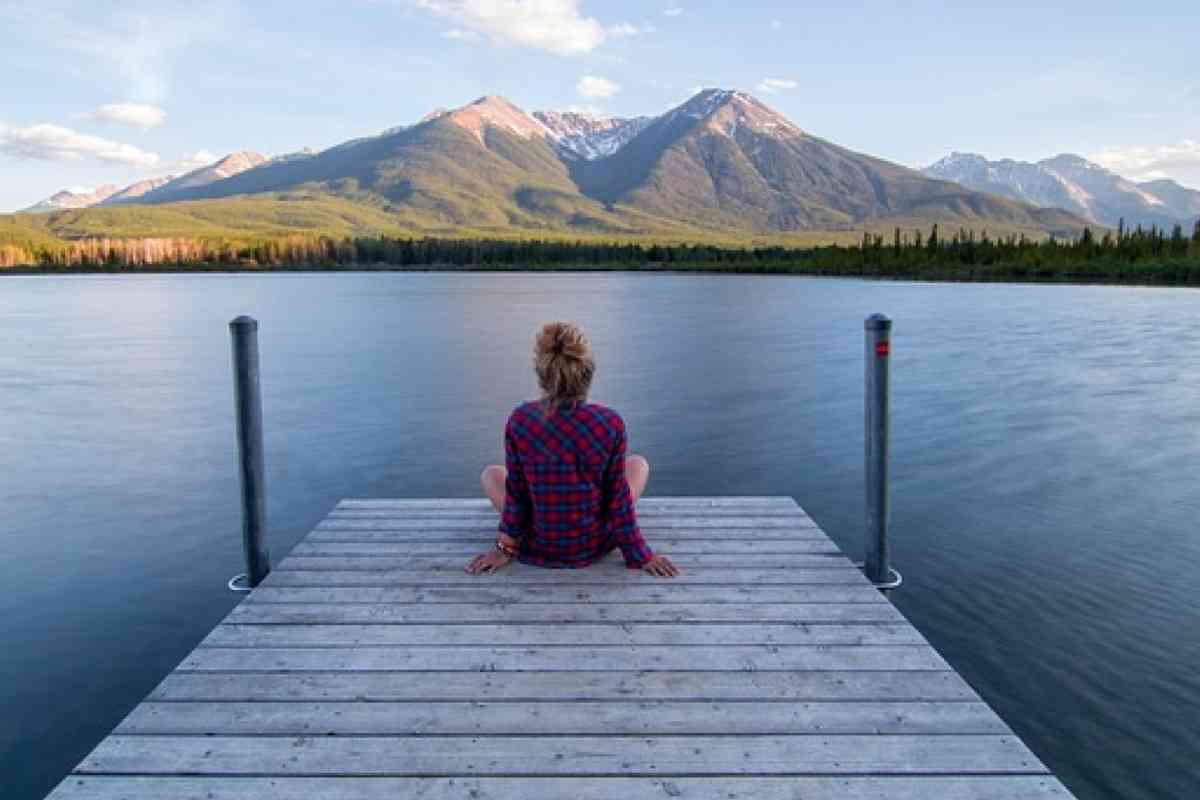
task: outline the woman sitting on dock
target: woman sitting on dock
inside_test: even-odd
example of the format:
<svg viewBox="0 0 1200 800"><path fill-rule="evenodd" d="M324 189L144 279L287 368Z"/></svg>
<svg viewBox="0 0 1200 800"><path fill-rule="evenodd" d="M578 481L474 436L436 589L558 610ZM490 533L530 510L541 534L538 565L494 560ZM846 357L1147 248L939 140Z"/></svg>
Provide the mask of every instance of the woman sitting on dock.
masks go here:
<svg viewBox="0 0 1200 800"><path fill-rule="evenodd" d="M485 493L502 516L495 548L470 560L465 570L472 574L493 573L515 559L540 566L574 568L588 566L619 546L628 568L639 568L655 576L672 577L679 571L666 556L655 556L641 535L634 505L644 490L649 476L649 463L640 455L627 456L624 421L613 409L586 401L596 367L589 342L578 325L558 322L545 325L535 339L534 364L543 399L522 404L511 413L505 429L505 466L491 465L483 471L481 479Z"/></svg>

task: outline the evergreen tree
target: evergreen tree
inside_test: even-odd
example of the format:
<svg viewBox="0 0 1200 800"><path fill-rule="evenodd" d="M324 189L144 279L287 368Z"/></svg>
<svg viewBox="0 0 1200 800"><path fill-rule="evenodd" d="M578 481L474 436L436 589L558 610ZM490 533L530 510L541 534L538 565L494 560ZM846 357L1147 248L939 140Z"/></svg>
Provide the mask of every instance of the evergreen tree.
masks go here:
<svg viewBox="0 0 1200 800"><path fill-rule="evenodd" d="M1177 223L1173 228L1171 238L1171 252L1176 255L1184 255L1187 251L1187 240L1185 239L1182 225Z"/></svg>

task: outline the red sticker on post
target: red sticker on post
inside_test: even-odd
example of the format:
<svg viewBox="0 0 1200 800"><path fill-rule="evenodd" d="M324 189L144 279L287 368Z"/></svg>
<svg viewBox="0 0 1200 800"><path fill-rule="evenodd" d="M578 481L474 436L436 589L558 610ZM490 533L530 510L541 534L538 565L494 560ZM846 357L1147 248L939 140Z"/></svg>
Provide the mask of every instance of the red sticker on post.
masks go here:
<svg viewBox="0 0 1200 800"><path fill-rule="evenodd" d="M885 340L877 343L875 347L875 352L877 356L886 357L890 355L890 341Z"/></svg>

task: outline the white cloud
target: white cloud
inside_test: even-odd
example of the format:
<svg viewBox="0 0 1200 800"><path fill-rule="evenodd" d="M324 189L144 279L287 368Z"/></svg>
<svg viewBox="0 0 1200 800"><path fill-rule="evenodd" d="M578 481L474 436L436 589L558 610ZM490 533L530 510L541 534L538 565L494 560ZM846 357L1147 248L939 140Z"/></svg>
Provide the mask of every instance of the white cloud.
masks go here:
<svg viewBox="0 0 1200 800"><path fill-rule="evenodd" d="M156 154L144 151L134 146L82 133L55 124L37 124L22 128L0 124L0 152L19 158L56 161L63 160L80 160L87 158L139 167L153 167L160 161Z"/></svg>
<svg viewBox="0 0 1200 800"><path fill-rule="evenodd" d="M788 90L797 88L798 84L796 81L788 79L770 78L764 78L757 86L757 91L769 94L773 94L783 90Z"/></svg>
<svg viewBox="0 0 1200 800"><path fill-rule="evenodd" d="M416 5L451 21L461 28L486 36L496 43L514 45L543 50L560 55L575 55L592 51L605 40L607 32L598 20L581 15L579 0L415 0Z"/></svg>
<svg viewBox="0 0 1200 800"><path fill-rule="evenodd" d="M663 11L663 14L670 17L677 17L683 14L684 8L672 6L674 7L669 7Z"/></svg>
<svg viewBox="0 0 1200 800"><path fill-rule="evenodd" d="M177 169L183 171L190 171L213 164L221 158L217 155L205 150L200 150L193 153L184 155L177 163Z"/></svg>
<svg viewBox="0 0 1200 800"><path fill-rule="evenodd" d="M1185 139L1175 144L1150 147L1143 146L1115 147L1090 155L1089 159L1127 178L1140 181L1169 177L1193 187L1200 187L1200 141Z"/></svg>
<svg viewBox="0 0 1200 800"><path fill-rule="evenodd" d="M653 32L653 27L640 28L628 22L623 22L608 27L605 32L608 36L617 37L627 37L636 36L640 34Z"/></svg>
<svg viewBox="0 0 1200 800"><path fill-rule="evenodd" d="M581 78L577 85L577 90L582 96L592 99L604 99L609 98L620 92L621 86L613 81L603 77L587 75Z"/></svg>
<svg viewBox="0 0 1200 800"><path fill-rule="evenodd" d="M783 23L779 20L772 20L770 23L770 28L774 30L778 30L783 27Z"/></svg>
<svg viewBox="0 0 1200 800"><path fill-rule="evenodd" d="M87 116L91 119L108 122L120 123L145 128L155 127L164 124L167 115L164 110L154 105L131 103L105 104Z"/></svg>
<svg viewBox="0 0 1200 800"><path fill-rule="evenodd" d="M455 40L467 41L471 42L478 41L480 37L478 33L472 31L454 28L446 31L440 35L444 38Z"/></svg>

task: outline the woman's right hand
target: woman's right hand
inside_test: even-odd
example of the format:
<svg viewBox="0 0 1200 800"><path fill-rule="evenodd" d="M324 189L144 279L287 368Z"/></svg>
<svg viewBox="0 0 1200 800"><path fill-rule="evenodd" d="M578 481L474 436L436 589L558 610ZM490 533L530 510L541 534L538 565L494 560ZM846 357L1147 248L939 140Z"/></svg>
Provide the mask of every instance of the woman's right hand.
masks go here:
<svg viewBox="0 0 1200 800"><path fill-rule="evenodd" d="M641 566L642 570L652 575L659 577L675 577L680 573L679 569L665 556L657 555Z"/></svg>

